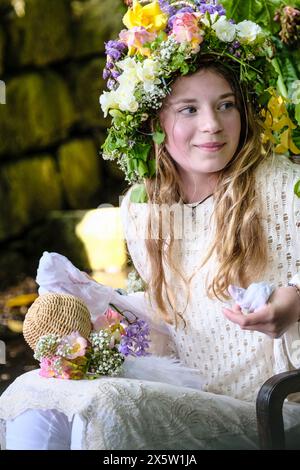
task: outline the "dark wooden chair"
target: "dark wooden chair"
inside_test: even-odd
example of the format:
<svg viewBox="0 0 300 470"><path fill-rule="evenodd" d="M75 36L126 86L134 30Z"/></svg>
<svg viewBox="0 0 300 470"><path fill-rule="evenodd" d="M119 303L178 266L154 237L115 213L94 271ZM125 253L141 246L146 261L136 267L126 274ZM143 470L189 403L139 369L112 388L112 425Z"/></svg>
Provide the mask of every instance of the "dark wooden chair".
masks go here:
<svg viewBox="0 0 300 470"><path fill-rule="evenodd" d="M262 386L258 394L256 404L257 419L259 440L261 449L285 449L285 435L282 411L284 399L289 395L296 392L300 392L300 369L292 371L284 372L276 375L267 380Z"/></svg>

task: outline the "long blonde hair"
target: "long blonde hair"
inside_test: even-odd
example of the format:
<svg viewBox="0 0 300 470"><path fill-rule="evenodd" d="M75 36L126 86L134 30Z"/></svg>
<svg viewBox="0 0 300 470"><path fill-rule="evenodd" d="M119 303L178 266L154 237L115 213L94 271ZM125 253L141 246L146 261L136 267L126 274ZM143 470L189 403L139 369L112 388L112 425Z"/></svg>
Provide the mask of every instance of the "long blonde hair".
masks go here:
<svg viewBox="0 0 300 470"><path fill-rule="evenodd" d="M231 86L236 96L238 108L240 112L242 125L239 146L233 158L220 173L214 194L214 206L215 236L207 255L201 264L200 268L209 260L213 253L217 255L218 268L210 284L206 286L208 296L226 300L229 297L227 291L229 284L236 284L245 287L263 273L267 262L267 241L263 230L255 185L255 171L262 161L270 156L270 146L263 148L261 141L262 126L250 103L246 102L245 95L240 88L238 82L234 80L226 68L207 63L203 67L214 70L223 76ZM184 320L183 312L176 311L176 302L172 301L172 286L169 287L164 269L164 262L183 282L186 289L186 306L189 301L190 291L189 287L192 276L187 279L183 276L173 254L178 242L174 237L173 226L171 223L168 244L161 231L161 214L157 214L156 208L164 204L172 205L183 201L183 191L179 175L174 162L163 145L154 145L157 170L155 179L145 179L150 211L148 221L146 247L151 265L151 276L147 288L149 298L154 300L164 319L171 324L179 316ZM152 238L153 225L159 223L159 237ZM164 291L173 312L173 319L163 296Z"/></svg>

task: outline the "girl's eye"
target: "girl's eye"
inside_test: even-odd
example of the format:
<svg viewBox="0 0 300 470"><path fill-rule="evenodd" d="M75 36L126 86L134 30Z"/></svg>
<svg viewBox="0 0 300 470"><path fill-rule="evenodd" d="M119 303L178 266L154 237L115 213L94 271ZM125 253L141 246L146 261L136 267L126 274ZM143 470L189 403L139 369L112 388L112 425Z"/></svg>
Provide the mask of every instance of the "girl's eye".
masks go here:
<svg viewBox="0 0 300 470"><path fill-rule="evenodd" d="M179 110L180 113L186 115L194 114L197 111L195 107L193 106L188 106Z"/></svg>
<svg viewBox="0 0 300 470"><path fill-rule="evenodd" d="M226 102L219 105L219 110L223 111L226 110L233 108L236 106L234 102L230 101L231 102Z"/></svg>

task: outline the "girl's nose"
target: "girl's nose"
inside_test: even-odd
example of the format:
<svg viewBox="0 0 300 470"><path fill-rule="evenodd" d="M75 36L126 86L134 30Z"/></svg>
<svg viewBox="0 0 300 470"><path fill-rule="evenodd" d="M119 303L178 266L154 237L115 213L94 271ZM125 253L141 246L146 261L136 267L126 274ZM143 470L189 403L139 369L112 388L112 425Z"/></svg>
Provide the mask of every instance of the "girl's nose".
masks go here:
<svg viewBox="0 0 300 470"><path fill-rule="evenodd" d="M212 134L220 132L222 129L222 125L216 113L211 110L201 113L199 123L199 128L201 132L212 133Z"/></svg>

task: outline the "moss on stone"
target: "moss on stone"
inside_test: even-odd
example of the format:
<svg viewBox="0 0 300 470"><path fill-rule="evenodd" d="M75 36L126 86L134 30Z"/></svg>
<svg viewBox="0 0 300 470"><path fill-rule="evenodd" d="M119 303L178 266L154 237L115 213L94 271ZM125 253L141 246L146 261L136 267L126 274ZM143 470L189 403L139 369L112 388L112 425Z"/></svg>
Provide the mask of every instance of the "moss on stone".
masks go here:
<svg viewBox="0 0 300 470"><path fill-rule="evenodd" d="M0 240L4 240L21 233L33 223L46 217L46 213L50 210L62 208L62 194L60 177L55 166L54 159L49 155L33 158L4 166L0 171L0 200L4 202L0 206Z"/></svg>
<svg viewBox="0 0 300 470"><path fill-rule="evenodd" d="M15 16L8 25L9 45L8 53L9 63L13 67L22 65L37 65L39 66L62 60L70 55L72 45L71 26L71 17L70 0L26 0L25 7L25 15L20 17Z"/></svg>
<svg viewBox="0 0 300 470"><path fill-rule="evenodd" d="M36 264L44 251L54 251L62 254L69 258L76 267L88 271L90 270L90 266L83 242L76 236L76 227L86 213L86 211L52 211L48 213L46 220L28 232L25 241L25 250L29 259L36 260Z"/></svg>
<svg viewBox="0 0 300 470"><path fill-rule="evenodd" d="M110 119L104 119L103 113L100 107L99 100L100 95L105 87L104 81L102 77L102 72L105 65L105 60L102 58L98 58L90 61L83 65L75 64L69 69L70 82L72 83L72 90L74 94L74 102L80 118L80 125L83 127L106 127L109 123Z"/></svg>
<svg viewBox="0 0 300 470"><path fill-rule="evenodd" d="M31 149L42 148L46 146L57 142L68 134L68 130L76 119L76 115L69 91L65 83L60 76L53 72L48 71L44 71L39 74L36 73L28 74L14 78L7 83L6 104L5 106L0 107L0 155L5 153L10 154L27 151Z"/></svg>
<svg viewBox="0 0 300 470"><path fill-rule="evenodd" d="M60 171L66 198L71 208L80 209L94 207L98 203L97 198L101 184L100 173L100 162L94 142L91 140L86 139L84 140L75 140L60 147L58 154Z"/></svg>
<svg viewBox="0 0 300 470"><path fill-rule="evenodd" d="M72 1L74 24L74 44L73 53L74 57L79 57L96 53L100 53L104 51L104 42L118 35L123 15L126 11L125 5L119 0L87 0L83 1Z"/></svg>

